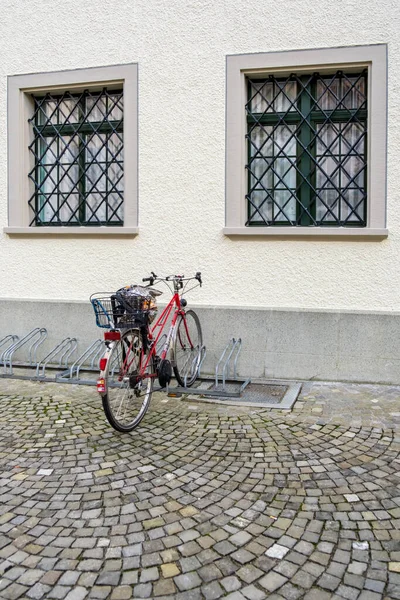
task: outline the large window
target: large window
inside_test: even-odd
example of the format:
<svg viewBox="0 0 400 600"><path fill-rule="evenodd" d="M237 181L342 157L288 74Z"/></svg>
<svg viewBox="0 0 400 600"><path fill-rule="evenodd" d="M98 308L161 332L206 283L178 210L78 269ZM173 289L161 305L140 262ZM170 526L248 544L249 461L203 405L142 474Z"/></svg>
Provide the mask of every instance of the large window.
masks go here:
<svg viewBox="0 0 400 600"><path fill-rule="evenodd" d="M303 75L291 74L287 77L248 78L248 100L246 107L248 130L246 137L248 148L248 214L247 225L323 225L366 226L367 172L367 70L358 73L338 71L329 75L323 75L317 72Z"/></svg>
<svg viewBox="0 0 400 600"><path fill-rule="evenodd" d="M34 158L34 165L28 176L34 184L34 191L29 200L33 217L30 225L123 225L123 90L110 91L105 88L100 92L86 91L76 95L68 91L59 96L50 92L42 96L34 95L35 112L29 121L33 129L34 138L29 148Z"/></svg>
<svg viewBox="0 0 400 600"><path fill-rule="evenodd" d="M227 56L227 113L226 226L223 232L228 235L269 235L386 236L386 124L387 106L386 45Z"/></svg>
<svg viewBox="0 0 400 600"><path fill-rule="evenodd" d="M138 233L137 181L138 161L137 117L138 73L137 63L104 67L12 76L8 77L8 199L9 226L4 229L9 235L134 235Z"/></svg>

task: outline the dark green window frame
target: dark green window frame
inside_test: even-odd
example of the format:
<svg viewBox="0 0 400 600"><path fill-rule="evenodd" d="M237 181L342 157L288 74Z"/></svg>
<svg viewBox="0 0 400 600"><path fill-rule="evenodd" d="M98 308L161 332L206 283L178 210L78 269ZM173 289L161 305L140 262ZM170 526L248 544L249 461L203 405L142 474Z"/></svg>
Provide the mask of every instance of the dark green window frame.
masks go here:
<svg viewBox="0 0 400 600"><path fill-rule="evenodd" d="M34 166L28 175L34 186L34 192L28 201L33 214L30 226L123 226L123 202L124 198L123 175L123 90L104 88L100 91L86 90L80 93L65 92L61 94L48 93L44 96L33 95L35 111L29 122L32 126L34 139L28 148L34 157Z"/></svg>
<svg viewBox="0 0 400 600"><path fill-rule="evenodd" d="M246 104L248 157L247 161L248 181L247 206L248 210L246 226L320 226L365 227L367 222L367 126L368 120L367 91L367 68L359 72L349 72L337 71L331 74L316 73L276 77L272 75L263 78L247 77L248 100ZM335 164L329 173L322 164L329 160ZM346 139L355 131L360 133L354 143ZM328 131L335 134L329 143L324 140ZM277 143L275 137L283 136L287 139ZM356 171L355 175L348 172L347 165ZM279 200L279 195L287 199ZM340 149L333 153L335 147Z"/></svg>

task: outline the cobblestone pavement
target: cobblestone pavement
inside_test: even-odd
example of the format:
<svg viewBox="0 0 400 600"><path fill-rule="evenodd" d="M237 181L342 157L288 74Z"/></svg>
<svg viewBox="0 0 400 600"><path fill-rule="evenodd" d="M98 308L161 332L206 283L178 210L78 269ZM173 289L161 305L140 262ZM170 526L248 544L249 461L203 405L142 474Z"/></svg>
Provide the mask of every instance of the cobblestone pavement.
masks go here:
<svg viewBox="0 0 400 600"><path fill-rule="evenodd" d="M118 434L107 425L94 388L0 380L0 599L67 599L65 600L151 598L257 600L261 599L354 600L400 599L400 439L397 427L400 421L400 387L306 384L293 412L207 405L156 395L142 425L131 434Z"/></svg>

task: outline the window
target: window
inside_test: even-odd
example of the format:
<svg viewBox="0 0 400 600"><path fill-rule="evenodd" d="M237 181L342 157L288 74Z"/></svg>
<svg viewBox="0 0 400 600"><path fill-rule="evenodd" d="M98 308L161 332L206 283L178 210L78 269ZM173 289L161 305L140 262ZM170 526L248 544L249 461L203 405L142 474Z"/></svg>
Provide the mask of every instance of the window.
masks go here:
<svg viewBox="0 0 400 600"><path fill-rule="evenodd" d="M249 99L246 105L248 128L247 139L249 160L246 166L249 173L247 201L248 205L248 217L246 225L347 225L366 226L366 189L367 83L367 70L357 74L347 74L340 71L328 76L316 73L299 76L292 74L286 78L277 78L272 75L262 80L248 78Z"/></svg>
<svg viewBox="0 0 400 600"><path fill-rule="evenodd" d="M9 77L9 226L4 230L11 234L33 234L37 235L82 233L90 235L107 234L131 235L137 233L137 65L126 65L119 67L109 67L33 75Z"/></svg>
<svg viewBox="0 0 400 600"><path fill-rule="evenodd" d="M226 235L372 235L380 237L387 235L385 220L386 128L386 46L375 46L236 56L227 57L227 130Z"/></svg>
<svg viewBox="0 0 400 600"><path fill-rule="evenodd" d="M100 93L86 90L80 94L73 94L68 91L59 96L49 93L43 96L33 95L35 110L29 122L33 128L34 139L28 148L34 157L34 165L29 175L35 189L28 202L33 216L30 225L123 225L123 90L110 91L105 88Z"/></svg>

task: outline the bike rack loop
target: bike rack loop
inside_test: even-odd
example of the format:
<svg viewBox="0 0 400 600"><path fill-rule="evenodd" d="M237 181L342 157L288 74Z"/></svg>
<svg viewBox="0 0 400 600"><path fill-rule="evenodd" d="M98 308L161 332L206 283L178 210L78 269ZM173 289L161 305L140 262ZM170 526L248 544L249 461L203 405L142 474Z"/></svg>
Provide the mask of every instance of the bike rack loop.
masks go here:
<svg viewBox="0 0 400 600"><path fill-rule="evenodd" d="M233 379L237 379L237 372L236 370L238 358L241 351L242 341L240 337L236 342L233 337L233 347L223 368L223 390L225 387L226 375L230 376L229 375L229 371L231 366L231 361L232 357L236 351L236 354L234 359L233 370Z"/></svg>
<svg viewBox="0 0 400 600"><path fill-rule="evenodd" d="M234 379L238 378L237 377L237 372L236 370L238 358L241 350L242 342L241 338L238 339L232 338L227 345L223 351L217 364L215 370L215 387L218 387L219 383L219 369L222 362L223 364L222 369L222 389L225 389L225 385L227 376L231 367L231 359L235 352L236 352L233 369L234 369ZM229 354L223 363L224 358L227 353Z"/></svg>
<svg viewBox="0 0 400 600"><path fill-rule="evenodd" d="M20 366L28 366L33 367L37 365L37 351L39 346L44 342L47 337L47 329L37 327L6 349L2 356L2 360L4 368L4 374L13 375L13 357L16 351L27 345L30 341L29 352L29 363L20 363Z"/></svg>
<svg viewBox="0 0 400 600"><path fill-rule="evenodd" d="M0 356L0 364L4 363L3 362L3 356L6 351L14 344L19 340L19 336L11 334L4 336L0 341L0 348L3 346L7 345L3 350Z"/></svg>
<svg viewBox="0 0 400 600"><path fill-rule="evenodd" d="M194 357L192 361L190 372L190 373L191 378L194 374L196 370L197 372L197 377L200 377L201 369L203 363L206 356L206 347L207 346L203 345L200 350L200 360L198 365L196 369L196 367L197 357ZM187 385L188 374L186 374L184 378L184 387L188 386Z"/></svg>
<svg viewBox="0 0 400 600"><path fill-rule="evenodd" d="M89 369L94 369L94 364L96 359L98 359L104 350L104 344L103 340L99 339L91 344L78 358L72 365L68 371L58 377L59 380L66 379L73 379L75 374L77 379L79 379L79 374L81 369L85 368L83 363L90 361Z"/></svg>
<svg viewBox="0 0 400 600"><path fill-rule="evenodd" d="M46 367L52 362L52 368L57 367L61 368L63 367L67 370L68 366L68 360L75 351L77 347L77 339L68 337L64 339L49 352L36 366L36 378L45 378ZM59 358L58 362L55 366L54 363L58 356ZM41 370L43 374L39 374Z"/></svg>

